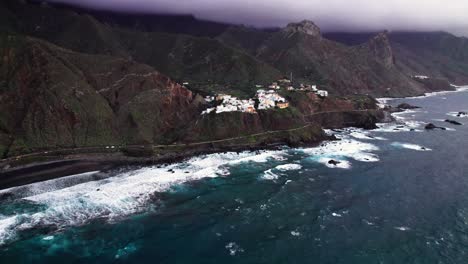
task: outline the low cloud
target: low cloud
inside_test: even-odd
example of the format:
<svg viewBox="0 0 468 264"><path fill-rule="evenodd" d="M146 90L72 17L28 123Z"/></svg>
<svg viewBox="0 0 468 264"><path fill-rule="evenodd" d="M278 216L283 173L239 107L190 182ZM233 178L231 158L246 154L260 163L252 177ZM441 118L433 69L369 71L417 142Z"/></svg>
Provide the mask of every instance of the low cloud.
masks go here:
<svg viewBox="0 0 468 264"><path fill-rule="evenodd" d="M263 27L283 26L290 22L306 19L314 21L325 31L377 31L385 29L393 30L437 31L442 30L451 32L455 34L468 36L468 0L462 0L377 0L329 0L325 1L317 0L271 0L267 1L237 0L233 1L221 0L51 0L53 1L100 9L133 12L175 13L193 14L198 17L204 19Z"/></svg>

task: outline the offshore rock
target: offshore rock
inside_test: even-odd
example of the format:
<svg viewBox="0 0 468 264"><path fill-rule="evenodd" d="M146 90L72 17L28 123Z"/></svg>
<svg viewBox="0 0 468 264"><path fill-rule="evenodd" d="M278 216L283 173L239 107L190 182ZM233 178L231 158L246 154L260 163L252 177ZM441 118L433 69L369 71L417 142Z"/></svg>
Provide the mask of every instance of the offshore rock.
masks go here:
<svg viewBox="0 0 468 264"><path fill-rule="evenodd" d="M462 125L462 123L458 122L458 121L446 119L445 122L455 125Z"/></svg>
<svg viewBox="0 0 468 264"><path fill-rule="evenodd" d="M407 103L402 103L398 105L397 108L402 109L417 109L421 107L411 105Z"/></svg>
<svg viewBox="0 0 468 264"><path fill-rule="evenodd" d="M434 123L430 123L426 125L425 128L427 130L431 130L438 129L445 130L447 129L443 127L439 127L433 124Z"/></svg>

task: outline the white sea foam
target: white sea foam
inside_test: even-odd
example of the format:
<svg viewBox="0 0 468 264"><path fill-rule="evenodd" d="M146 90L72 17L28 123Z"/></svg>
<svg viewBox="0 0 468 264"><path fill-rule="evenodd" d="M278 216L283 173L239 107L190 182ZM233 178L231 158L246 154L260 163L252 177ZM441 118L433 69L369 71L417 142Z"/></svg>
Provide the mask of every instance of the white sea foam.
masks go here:
<svg viewBox="0 0 468 264"><path fill-rule="evenodd" d="M403 122L402 121L389 123L379 123L376 125L380 128L373 130L376 132L383 132L387 133L392 132L411 132L409 131L416 132L420 132L424 131L419 128L425 123L418 121L412 121L408 120Z"/></svg>
<svg viewBox="0 0 468 264"><path fill-rule="evenodd" d="M408 119L407 116L414 116L415 113L421 112L421 110L408 109L401 112L392 113L392 116L396 119L402 121Z"/></svg>
<svg viewBox="0 0 468 264"><path fill-rule="evenodd" d="M242 248L234 242L230 242L224 247L230 252L228 253L232 256L234 256L238 253L240 253L244 252L244 249Z"/></svg>
<svg viewBox="0 0 468 264"><path fill-rule="evenodd" d="M35 194L22 199L45 205L45 209L32 213L25 213L17 217L0 218L0 244L13 238L15 234L19 231L46 225L58 228L83 224L93 219L99 218L111 221L132 214L149 210L153 205L155 193L168 191L172 186L189 181L199 180L205 178L222 176L228 174L230 165L253 162L265 162L275 157L279 157L287 151L269 151L211 154L193 158L185 162L158 167L149 167L122 173L114 177L81 183L65 188L53 189L53 181L31 184L28 188L32 190L41 190L37 195L35 191L28 191ZM6 190L13 193L17 190L25 190L19 187Z"/></svg>
<svg viewBox="0 0 468 264"><path fill-rule="evenodd" d="M371 152L379 150L379 148L373 144L361 142L356 140L347 138L348 137L340 134L341 140L337 141L331 141L324 144L319 147L302 149L303 153L310 155L310 159L323 164L331 168L338 168L347 169L351 167L351 164L348 159L352 159L363 162L376 162L380 160L377 155ZM337 164L329 161L334 160Z"/></svg>
<svg viewBox="0 0 468 264"><path fill-rule="evenodd" d="M282 171L299 170L303 167L302 166L298 164L285 164L283 165L279 165L275 168L278 170Z"/></svg>
<svg viewBox="0 0 468 264"><path fill-rule="evenodd" d="M408 231L412 229L410 228L405 226L402 226L398 227L393 227L397 230L402 231Z"/></svg>
<svg viewBox="0 0 468 264"><path fill-rule="evenodd" d="M292 236L299 236L302 234L300 232L296 231L292 231L290 232Z"/></svg>
<svg viewBox="0 0 468 264"><path fill-rule="evenodd" d="M419 151L431 151L432 149L421 146L416 144L406 143L397 142L393 142L391 145L398 148L402 148L407 149Z"/></svg>
<svg viewBox="0 0 468 264"><path fill-rule="evenodd" d="M468 111L464 111L460 112L450 112L445 115L447 115L455 117L466 118L468 117L468 114L464 114L464 113L468 113Z"/></svg>
<svg viewBox="0 0 468 264"><path fill-rule="evenodd" d="M368 140L386 140L388 139L381 137L377 137L371 136L370 137L369 132L355 131L356 132L351 132L350 135L351 136L357 139Z"/></svg>
<svg viewBox="0 0 468 264"><path fill-rule="evenodd" d="M298 164L293 163L291 164L287 164L279 165L272 169L269 169L265 171L262 177L262 179L267 180L274 180L279 179L280 175L279 173L282 172L288 171L299 170L303 167L302 166Z"/></svg>
<svg viewBox="0 0 468 264"><path fill-rule="evenodd" d="M263 176L262 178L266 180L275 180L279 178L279 175L272 172L272 169L270 169L265 171Z"/></svg>
<svg viewBox="0 0 468 264"><path fill-rule="evenodd" d="M335 130L325 130L325 132L329 135L334 135L338 138L347 138L352 137L356 139L365 140L378 140L383 141L388 139L385 138L371 135L372 131L359 128L349 127L350 128L346 128Z"/></svg>
<svg viewBox="0 0 468 264"><path fill-rule="evenodd" d="M36 183L0 190L0 194L11 193L20 198L30 196L37 195L46 192L60 189L68 187L75 184L79 182L91 181L93 176L94 176L101 171L93 171L89 172L72 175L67 176L55 179L44 181L39 184Z"/></svg>
<svg viewBox="0 0 468 264"><path fill-rule="evenodd" d="M15 216L11 217L0 218L0 244L1 246L4 242L5 241L10 239L14 236L14 232L13 228L17 221L17 217Z"/></svg>
<svg viewBox="0 0 468 264"><path fill-rule="evenodd" d="M379 128L372 131L379 132L407 132L411 131L418 132L422 132L421 127L425 124L420 121L411 120L408 116L413 117L415 112L420 112L420 110L404 110L406 111L396 113L392 113L392 115L396 121L388 123L378 123L377 125Z"/></svg>

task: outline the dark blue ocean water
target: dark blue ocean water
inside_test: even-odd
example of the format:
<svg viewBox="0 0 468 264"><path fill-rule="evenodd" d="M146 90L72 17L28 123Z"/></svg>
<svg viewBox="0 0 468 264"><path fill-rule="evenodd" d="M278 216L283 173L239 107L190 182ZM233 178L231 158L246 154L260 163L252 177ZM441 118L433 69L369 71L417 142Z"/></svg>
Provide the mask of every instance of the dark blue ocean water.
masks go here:
<svg viewBox="0 0 468 264"><path fill-rule="evenodd" d="M425 263L468 263L468 117L453 117L447 113L468 110L468 92L458 92L411 99L400 99L387 102L393 105L406 102L423 108L398 115L399 124L387 124L375 131L352 129L335 132L342 140L316 148L272 151L215 154L194 158L186 162L162 167L122 168L108 173L94 172L2 191L12 195L0 202L0 263ZM428 121L446 127L450 130L425 131L423 127ZM447 117L467 124L458 126L442 122ZM341 162L335 166L327 163L331 158Z"/></svg>

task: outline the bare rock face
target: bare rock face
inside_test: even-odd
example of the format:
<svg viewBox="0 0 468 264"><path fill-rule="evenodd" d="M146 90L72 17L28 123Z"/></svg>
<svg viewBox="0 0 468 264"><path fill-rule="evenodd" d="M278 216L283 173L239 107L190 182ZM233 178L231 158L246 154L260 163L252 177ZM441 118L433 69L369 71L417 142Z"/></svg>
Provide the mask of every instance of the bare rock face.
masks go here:
<svg viewBox="0 0 468 264"><path fill-rule="evenodd" d="M371 51L379 61L383 63L385 67L389 68L393 67L395 63L395 59L391 45L387 33L387 31L380 33L371 39L369 43L369 47Z"/></svg>
<svg viewBox="0 0 468 264"><path fill-rule="evenodd" d="M283 29L283 31L288 33L289 34L299 33L303 33L314 37L321 38L321 33L320 28L311 21L307 20L304 20L298 23L292 23L288 24L286 28Z"/></svg>

